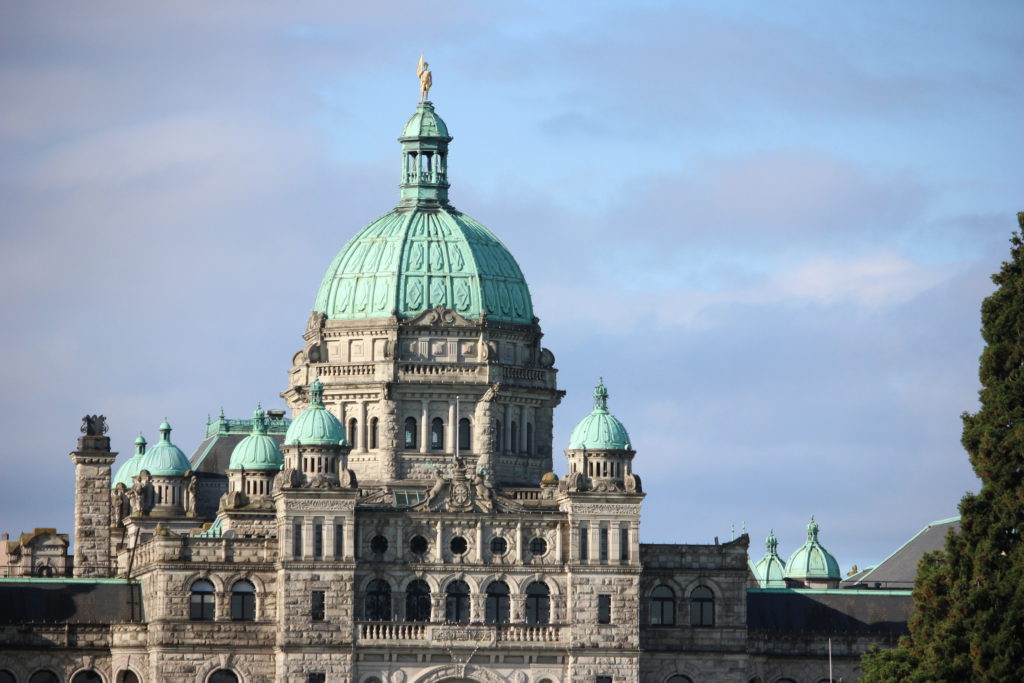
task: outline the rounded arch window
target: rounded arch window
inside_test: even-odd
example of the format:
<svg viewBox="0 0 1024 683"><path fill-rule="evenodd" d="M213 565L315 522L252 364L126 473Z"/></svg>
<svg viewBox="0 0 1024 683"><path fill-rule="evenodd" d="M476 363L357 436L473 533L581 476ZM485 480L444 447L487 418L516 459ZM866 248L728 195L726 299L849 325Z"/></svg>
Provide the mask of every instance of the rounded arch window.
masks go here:
<svg viewBox="0 0 1024 683"><path fill-rule="evenodd" d="M405 421L404 426L404 447L407 449L413 449L418 448L418 436L417 423L416 419L412 417L408 417Z"/></svg>
<svg viewBox="0 0 1024 683"><path fill-rule="evenodd" d="M436 417L431 421L430 438L430 448L433 450L444 450L444 422L440 417Z"/></svg>
<svg viewBox="0 0 1024 683"><path fill-rule="evenodd" d="M215 607L215 597L213 584L209 580L202 579L194 582L191 587L190 600L190 620L213 620Z"/></svg>
<svg viewBox="0 0 1024 683"><path fill-rule="evenodd" d="M450 540L450 550L456 555L462 555L468 550L468 542L463 536L457 536Z"/></svg>
<svg viewBox="0 0 1024 683"><path fill-rule="evenodd" d="M71 683L102 683L103 679L98 673L92 670L86 670L76 673L71 680Z"/></svg>
<svg viewBox="0 0 1024 683"><path fill-rule="evenodd" d="M0 670L0 683L16 683L16 679L13 674L9 671L5 670Z"/></svg>
<svg viewBox="0 0 1024 683"><path fill-rule="evenodd" d="M494 537L490 543L490 549L492 554L496 556L503 556L508 550L508 541L503 537Z"/></svg>
<svg viewBox="0 0 1024 683"><path fill-rule="evenodd" d="M239 679L236 673L227 669L221 669L212 673L208 679L207 678L208 683L239 683Z"/></svg>
<svg viewBox="0 0 1024 683"><path fill-rule="evenodd" d="M703 586L698 586L690 593L690 620L691 626L698 627L709 627L714 626L715 618L714 599L714 595L710 588Z"/></svg>
<svg viewBox="0 0 1024 683"><path fill-rule="evenodd" d="M670 677L665 683L693 683L691 678L684 675L678 674Z"/></svg>
<svg viewBox="0 0 1024 683"><path fill-rule="evenodd" d="M490 583L486 591L485 610L485 622L493 624L501 624L508 623L509 619L510 608L509 589L507 584L503 581L495 581Z"/></svg>
<svg viewBox="0 0 1024 683"><path fill-rule="evenodd" d="M414 555L420 558L427 553L429 545L427 539L421 535L416 535L410 540L409 545L410 552Z"/></svg>
<svg viewBox="0 0 1024 683"><path fill-rule="evenodd" d="M365 619L372 621L391 621L391 589L389 584L385 581L381 579L375 579L368 584L365 597Z"/></svg>
<svg viewBox="0 0 1024 683"><path fill-rule="evenodd" d="M539 537L535 537L530 542L529 547L531 554L538 557L547 553L548 545L545 539Z"/></svg>
<svg viewBox="0 0 1024 683"><path fill-rule="evenodd" d="M32 674L29 679L29 683L59 683L59 679L55 673L49 670L41 670Z"/></svg>
<svg viewBox="0 0 1024 683"><path fill-rule="evenodd" d="M414 580L408 586L406 590L406 620L416 622L429 622L431 617L431 592L428 584L422 580Z"/></svg>
<svg viewBox="0 0 1024 683"><path fill-rule="evenodd" d="M387 538L378 534L371 538L370 543L370 549L373 554L379 556L383 555L387 550L389 546Z"/></svg>
<svg viewBox="0 0 1024 683"><path fill-rule="evenodd" d="M255 620L255 587L252 582L245 580L239 580L233 584L231 595L231 616L232 620L241 621L251 621Z"/></svg>
<svg viewBox="0 0 1024 683"><path fill-rule="evenodd" d="M664 585L659 585L651 592L650 613L650 621L653 626L668 626L675 625L676 621L675 615L676 611L675 594L673 590L669 587Z"/></svg>
<svg viewBox="0 0 1024 683"><path fill-rule="evenodd" d="M534 446L534 429L532 423L527 423L526 432L526 452L529 456L533 454Z"/></svg>
<svg viewBox="0 0 1024 683"><path fill-rule="evenodd" d="M358 438L358 422L354 417L348 420L348 431L347 435L350 446L354 449L357 447L359 439Z"/></svg>
<svg viewBox="0 0 1024 683"><path fill-rule="evenodd" d="M118 683L140 683L137 674L130 670L123 670L118 676Z"/></svg>
<svg viewBox="0 0 1024 683"><path fill-rule="evenodd" d="M379 448L379 420L376 416L370 419L369 428L369 449L375 449Z"/></svg>
<svg viewBox="0 0 1024 683"><path fill-rule="evenodd" d="M543 582L531 582L526 589L526 621L530 624L545 624L550 622L550 588Z"/></svg>
<svg viewBox="0 0 1024 683"><path fill-rule="evenodd" d="M468 586L464 581L456 580L449 584L446 591L446 621L450 623L468 623L469 619L469 601L470 595Z"/></svg>
<svg viewBox="0 0 1024 683"><path fill-rule="evenodd" d="M458 439L459 449L468 451L472 449L471 440L471 426L469 418L460 418L458 425Z"/></svg>

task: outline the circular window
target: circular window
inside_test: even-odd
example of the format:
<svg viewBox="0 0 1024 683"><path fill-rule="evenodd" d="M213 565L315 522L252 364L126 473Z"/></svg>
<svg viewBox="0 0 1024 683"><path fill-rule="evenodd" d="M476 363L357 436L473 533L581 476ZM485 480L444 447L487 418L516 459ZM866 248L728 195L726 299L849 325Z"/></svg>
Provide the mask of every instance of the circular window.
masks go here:
<svg viewBox="0 0 1024 683"><path fill-rule="evenodd" d="M388 549L388 541L383 535L375 535L370 541L370 549L374 554L381 555Z"/></svg>
<svg viewBox="0 0 1024 683"><path fill-rule="evenodd" d="M547 552L548 544L543 538L535 537L530 541L529 548L532 555L537 556L543 555Z"/></svg>
<svg viewBox="0 0 1024 683"><path fill-rule="evenodd" d="M428 546L427 540L422 535L417 535L412 538L409 543L409 550L415 555L422 556L427 552Z"/></svg>
<svg viewBox="0 0 1024 683"><path fill-rule="evenodd" d="M490 547L492 554L497 555L504 555L508 549L508 544L505 538L501 537L496 537L491 540Z"/></svg>
<svg viewBox="0 0 1024 683"><path fill-rule="evenodd" d="M459 555L465 553L468 547L468 544L465 538L461 536L455 536L450 543L450 549L454 554Z"/></svg>

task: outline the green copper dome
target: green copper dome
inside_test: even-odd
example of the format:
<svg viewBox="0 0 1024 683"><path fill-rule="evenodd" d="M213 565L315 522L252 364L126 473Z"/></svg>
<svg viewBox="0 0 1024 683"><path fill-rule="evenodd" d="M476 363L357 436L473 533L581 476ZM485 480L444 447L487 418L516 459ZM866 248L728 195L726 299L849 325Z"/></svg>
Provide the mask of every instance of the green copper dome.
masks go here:
<svg viewBox="0 0 1024 683"><path fill-rule="evenodd" d="M451 309L472 320L486 315L489 320L528 325L534 321L531 296L521 269L505 246L486 227L449 205L447 198L447 128L429 102L421 103L399 139L404 147L400 206L362 229L340 250L326 272L316 297L315 310L334 320L385 318L395 312L399 318L412 318L424 310L440 306Z"/></svg>
<svg viewBox="0 0 1024 683"><path fill-rule="evenodd" d="M786 565L777 553L778 541L772 529L766 540L766 551L764 555L753 567L756 578L762 588L782 588L787 587L784 580Z"/></svg>
<svg viewBox="0 0 1024 683"><path fill-rule="evenodd" d="M253 414L253 424L251 434L240 441L233 450L229 464L229 470L278 470L282 469L284 461L283 455L275 440L267 434L266 414L259 406Z"/></svg>
<svg viewBox="0 0 1024 683"><path fill-rule="evenodd" d="M840 579L841 575L837 561L818 541L819 526L812 516L807 528L807 541L791 555L785 566L785 577L800 580L813 580Z"/></svg>
<svg viewBox="0 0 1024 683"><path fill-rule="evenodd" d="M112 481L111 487L114 488L118 483L122 483L129 489L132 485L132 479L139 473L141 462L146 452L146 441L141 432L135 441L135 454L125 462L121 466L117 471Z"/></svg>
<svg viewBox="0 0 1024 683"><path fill-rule="evenodd" d="M592 412L584 418L573 430L570 437L568 450L631 450L629 435L622 423L607 410L608 392L601 378L594 391L595 406Z"/></svg>
<svg viewBox="0 0 1024 683"><path fill-rule="evenodd" d="M338 419L329 411L325 407L322 401L323 391L323 385L318 378L309 387L310 397L310 406L297 417L293 421L287 430L284 441L285 445L347 445L344 427Z"/></svg>
<svg viewBox="0 0 1024 683"><path fill-rule="evenodd" d="M139 465L139 471L146 470L153 476L181 476L191 469L190 463L184 452L170 441L171 426L165 420L160 426L161 440L142 456Z"/></svg>

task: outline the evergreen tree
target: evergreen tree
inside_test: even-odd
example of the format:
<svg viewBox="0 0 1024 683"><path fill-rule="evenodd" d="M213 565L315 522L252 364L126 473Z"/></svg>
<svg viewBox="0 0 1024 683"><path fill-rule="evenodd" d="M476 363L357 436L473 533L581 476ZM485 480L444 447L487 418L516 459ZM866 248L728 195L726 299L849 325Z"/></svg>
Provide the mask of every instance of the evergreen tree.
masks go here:
<svg viewBox="0 0 1024 683"><path fill-rule="evenodd" d="M961 531L947 537L945 549L923 557L914 589L915 613L909 624L911 633L894 652L875 650L862 658L865 681L1024 681L1024 450L1024 233L1024 211L1017 215L1021 231L1012 235L1011 257L992 278L998 288L982 304L982 335L986 345L980 362L980 411L963 415L962 442L982 486L977 494L967 494L960 503Z"/></svg>

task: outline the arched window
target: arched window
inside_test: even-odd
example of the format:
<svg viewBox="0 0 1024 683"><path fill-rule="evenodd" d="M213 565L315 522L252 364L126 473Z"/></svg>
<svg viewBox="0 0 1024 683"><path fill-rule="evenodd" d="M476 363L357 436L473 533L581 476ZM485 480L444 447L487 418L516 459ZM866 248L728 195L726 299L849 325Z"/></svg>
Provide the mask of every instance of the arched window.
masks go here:
<svg viewBox="0 0 1024 683"><path fill-rule="evenodd" d="M213 620L214 616L215 604L214 586L209 580L198 580L193 583L191 587L190 602L190 620Z"/></svg>
<svg viewBox="0 0 1024 683"><path fill-rule="evenodd" d="M75 674L71 680L71 683L102 683L103 679L97 672L90 670L86 670Z"/></svg>
<svg viewBox="0 0 1024 683"><path fill-rule="evenodd" d="M358 423L355 418L351 418L348 422L348 430L346 435L350 446L354 449L357 447L359 439L358 438Z"/></svg>
<svg viewBox="0 0 1024 683"><path fill-rule="evenodd" d="M29 683L59 683L59 679L56 674L48 670L41 670L32 674L29 679Z"/></svg>
<svg viewBox="0 0 1024 683"><path fill-rule="evenodd" d="M504 446L504 432L501 420L494 420L494 429L493 433L494 441L492 444L492 451L502 453Z"/></svg>
<svg viewBox="0 0 1024 683"><path fill-rule="evenodd" d="M117 679L118 683L139 683L139 679L137 675L133 671L129 670L125 670L120 672Z"/></svg>
<svg viewBox="0 0 1024 683"><path fill-rule="evenodd" d="M226 669L221 669L212 673L208 679L207 678L208 683L239 683L239 678L234 672Z"/></svg>
<svg viewBox="0 0 1024 683"><path fill-rule="evenodd" d="M369 449L375 449L379 448L379 422L378 418L374 417L370 419L369 428Z"/></svg>
<svg viewBox="0 0 1024 683"><path fill-rule="evenodd" d="M550 622L550 591L547 585L542 582L534 582L528 585L526 592L526 621L530 624L545 624Z"/></svg>
<svg viewBox="0 0 1024 683"><path fill-rule="evenodd" d="M418 448L418 436L417 423L416 419L412 417L408 417L405 421L405 430L404 447L407 449L414 449Z"/></svg>
<svg viewBox="0 0 1024 683"><path fill-rule="evenodd" d="M698 627L709 627L714 626L715 619L714 600L713 592L705 586L699 586L690 593L690 620L691 626Z"/></svg>
<svg viewBox="0 0 1024 683"><path fill-rule="evenodd" d="M692 679L684 675L678 674L670 677L665 683L692 683Z"/></svg>
<svg viewBox="0 0 1024 683"><path fill-rule="evenodd" d="M12 673L8 671L4 670L0 670L0 683L16 683L16 679Z"/></svg>
<svg viewBox="0 0 1024 683"><path fill-rule="evenodd" d="M510 448L511 452L516 453L518 452L518 425L516 421L511 421L510 426Z"/></svg>
<svg viewBox="0 0 1024 683"><path fill-rule="evenodd" d="M457 580L450 583L447 588L446 595L446 621L450 623L469 623L469 587L464 581Z"/></svg>
<svg viewBox="0 0 1024 683"><path fill-rule="evenodd" d="M377 579L372 581L368 584L365 599L365 619L373 621L387 621L391 620L391 591L390 586L385 580Z"/></svg>
<svg viewBox="0 0 1024 683"><path fill-rule="evenodd" d="M442 419L438 417L431 420L430 447L433 450L444 450L444 424Z"/></svg>
<svg viewBox="0 0 1024 683"><path fill-rule="evenodd" d="M458 442L460 450L468 451L472 449L471 442L471 429L470 420L467 418L462 418L459 420L458 431Z"/></svg>
<svg viewBox="0 0 1024 683"><path fill-rule="evenodd" d="M422 580L414 580L408 586L406 592L406 620L416 622L429 622L431 617L431 604L430 589L427 583Z"/></svg>
<svg viewBox="0 0 1024 683"><path fill-rule="evenodd" d="M534 442L533 426L532 423L527 423L526 430L526 452L529 456L533 454Z"/></svg>
<svg viewBox="0 0 1024 683"><path fill-rule="evenodd" d="M651 592L650 611L650 624L656 626L671 626L676 624L676 607L674 591L670 587L663 585L659 585Z"/></svg>
<svg viewBox="0 0 1024 683"><path fill-rule="evenodd" d="M231 603L231 616L232 620L241 621L250 621L255 620L255 587L250 581L244 580L239 580L232 586Z"/></svg>
<svg viewBox="0 0 1024 683"><path fill-rule="evenodd" d="M509 593L508 585L502 581L495 581L490 583L486 591L485 614L485 622L493 624L504 623L508 623L510 610Z"/></svg>

